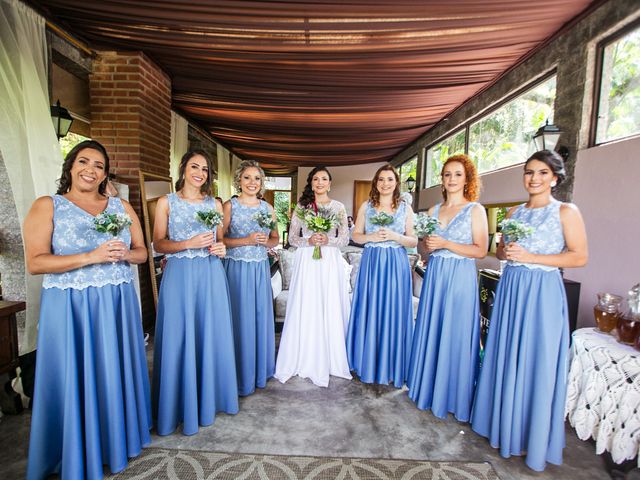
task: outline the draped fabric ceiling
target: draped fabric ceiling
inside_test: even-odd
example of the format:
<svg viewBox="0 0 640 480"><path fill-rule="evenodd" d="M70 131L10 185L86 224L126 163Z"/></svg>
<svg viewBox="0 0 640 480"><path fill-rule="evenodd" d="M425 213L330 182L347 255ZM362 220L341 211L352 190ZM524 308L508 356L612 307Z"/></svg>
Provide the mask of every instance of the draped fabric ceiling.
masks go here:
<svg viewBox="0 0 640 480"><path fill-rule="evenodd" d="M186 2L164 0L146 1L112 0L33 0L34 4L96 49L142 50L172 77L173 108L200 125L239 157L274 165L346 165L389 160L463 102L484 87L590 5L591 0L377 0L249 1L213 0Z"/></svg>

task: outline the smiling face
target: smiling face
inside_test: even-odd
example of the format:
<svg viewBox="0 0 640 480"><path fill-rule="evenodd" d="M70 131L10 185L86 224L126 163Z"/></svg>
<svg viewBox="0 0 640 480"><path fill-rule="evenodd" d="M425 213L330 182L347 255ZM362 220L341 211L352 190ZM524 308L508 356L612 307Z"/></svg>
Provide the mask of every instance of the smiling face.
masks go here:
<svg viewBox="0 0 640 480"><path fill-rule="evenodd" d="M455 161L451 161L445 165L442 175L442 184L448 194L453 194L464 190L464 186L466 185L466 177L464 165L462 163Z"/></svg>
<svg viewBox="0 0 640 480"><path fill-rule="evenodd" d="M530 195L543 194L551 191L551 183L557 180L557 176L554 174L552 169L544 162L535 159L527 162L525 166L523 178L524 187Z"/></svg>
<svg viewBox="0 0 640 480"><path fill-rule="evenodd" d="M331 184L331 181L328 172L321 170L314 174L311 180L311 187L313 191L316 195L320 195L324 194L328 192Z"/></svg>
<svg viewBox="0 0 640 480"><path fill-rule="evenodd" d="M257 196L261 189L262 185L262 179L261 172L257 168L253 167L248 167L241 173L239 181L241 191L244 195L253 196Z"/></svg>
<svg viewBox="0 0 640 480"><path fill-rule="evenodd" d="M185 183L189 184L199 189L208 182L209 171L206 158L201 155L197 154L188 159L185 167L184 176Z"/></svg>
<svg viewBox="0 0 640 480"><path fill-rule="evenodd" d="M383 170L379 172L379 174L376 183L376 187L380 195L392 195L398 183L394 171L390 170Z"/></svg>
<svg viewBox="0 0 640 480"><path fill-rule="evenodd" d="M97 150L90 148L84 148L78 152L70 170L70 173L72 185L81 191L98 191L100 184L107 178L106 166L106 162L102 153Z"/></svg>

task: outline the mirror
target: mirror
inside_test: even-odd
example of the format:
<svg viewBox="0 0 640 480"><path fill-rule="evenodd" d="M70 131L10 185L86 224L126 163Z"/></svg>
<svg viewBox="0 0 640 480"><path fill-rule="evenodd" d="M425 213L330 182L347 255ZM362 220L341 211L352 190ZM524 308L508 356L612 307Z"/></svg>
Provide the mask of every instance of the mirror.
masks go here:
<svg viewBox="0 0 640 480"><path fill-rule="evenodd" d="M151 283L154 301L154 305L157 309L158 293L158 289L162 276L164 254L157 254L153 249L152 244L156 205L159 198L169 193L173 192L173 183L170 177L164 176L142 171L140 171L140 187L142 203L144 231L147 249Z"/></svg>

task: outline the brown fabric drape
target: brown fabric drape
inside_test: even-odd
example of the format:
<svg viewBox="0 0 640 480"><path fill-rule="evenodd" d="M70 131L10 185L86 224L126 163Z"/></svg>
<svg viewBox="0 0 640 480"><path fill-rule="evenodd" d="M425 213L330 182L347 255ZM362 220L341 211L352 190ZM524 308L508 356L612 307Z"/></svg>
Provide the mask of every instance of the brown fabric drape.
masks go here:
<svg viewBox="0 0 640 480"><path fill-rule="evenodd" d="M502 73L592 3L588 0L520 0L352 1L326 0L273 2L214 0L192 2L108 0L54 0L32 2L96 48L142 50L172 76L173 107L202 125L240 157L276 164L303 165L341 165L383 161L391 158L447 114Z"/></svg>

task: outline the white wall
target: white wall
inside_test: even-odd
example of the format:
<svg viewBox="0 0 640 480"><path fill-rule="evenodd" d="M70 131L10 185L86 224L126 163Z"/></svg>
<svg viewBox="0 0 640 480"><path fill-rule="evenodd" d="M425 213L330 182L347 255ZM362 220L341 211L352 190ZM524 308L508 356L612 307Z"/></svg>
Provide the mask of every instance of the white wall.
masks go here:
<svg viewBox="0 0 640 480"><path fill-rule="evenodd" d="M589 245L589 264L584 268L566 271L565 277L581 282L580 302L578 320L578 327L595 325L592 308L596 301L596 294L603 291L618 294L626 298L628 290L640 281L640 164L637 153L640 149L640 137L615 143L584 150L578 153L575 175L573 201L579 208L585 220Z"/></svg>
<svg viewBox="0 0 640 480"><path fill-rule="evenodd" d="M353 210L354 180L364 180L371 181L376 171L386 163L375 163L349 166L327 167L332 177L330 197L343 203L348 215L353 215ZM298 195L301 195L306 184L306 180L309 173L313 167L298 167L298 181L297 181Z"/></svg>

